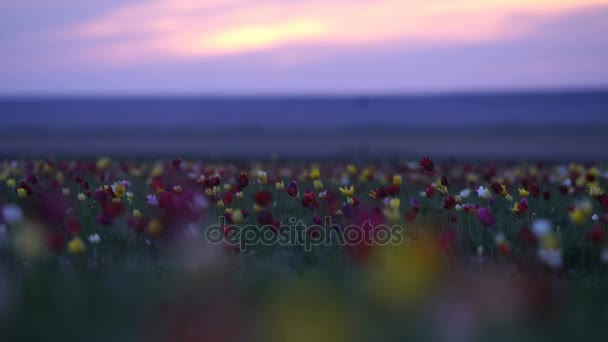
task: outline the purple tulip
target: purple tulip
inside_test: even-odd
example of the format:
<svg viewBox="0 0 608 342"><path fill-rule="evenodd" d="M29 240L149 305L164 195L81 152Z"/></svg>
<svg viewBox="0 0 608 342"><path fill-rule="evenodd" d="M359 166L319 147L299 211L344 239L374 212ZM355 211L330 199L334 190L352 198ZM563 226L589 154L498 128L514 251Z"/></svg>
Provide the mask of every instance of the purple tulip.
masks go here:
<svg viewBox="0 0 608 342"><path fill-rule="evenodd" d="M483 207L479 209L478 209L476 213L476 215L479 221L484 227L488 227L493 226L496 222L496 220L492 214L487 208Z"/></svg>

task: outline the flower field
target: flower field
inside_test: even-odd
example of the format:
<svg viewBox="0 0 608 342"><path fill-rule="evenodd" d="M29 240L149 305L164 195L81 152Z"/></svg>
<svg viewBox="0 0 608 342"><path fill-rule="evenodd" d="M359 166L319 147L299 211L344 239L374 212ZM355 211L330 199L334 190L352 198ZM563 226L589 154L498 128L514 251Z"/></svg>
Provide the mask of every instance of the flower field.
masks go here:
<svg viewBox="0 0 608 342"><path fill-rule="evenodd" d="M3 160L0 165L0 332L10 340L35 340L258 341L448 340L519 339L599 337L608 316L608 249L606 231L608 220L608 167L597 163L540 163L440 161L425 157L413 161L351 162L284 161L276 159L254 162L219 160L127 160L104 158L93 160Z"/></svg>

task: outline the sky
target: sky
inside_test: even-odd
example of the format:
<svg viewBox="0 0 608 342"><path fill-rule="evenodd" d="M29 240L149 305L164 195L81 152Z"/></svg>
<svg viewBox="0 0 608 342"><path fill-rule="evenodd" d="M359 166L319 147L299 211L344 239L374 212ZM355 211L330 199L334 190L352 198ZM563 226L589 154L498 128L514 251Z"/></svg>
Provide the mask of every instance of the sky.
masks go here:
<svg viewBox="0 0 608 342"><path fill-rule="evenodd" d="M555 88L595 88L608 86L608 0L234 0L52 0L0 0L0 95L85 94L193 94L374 93L480 91Z"/></svg>

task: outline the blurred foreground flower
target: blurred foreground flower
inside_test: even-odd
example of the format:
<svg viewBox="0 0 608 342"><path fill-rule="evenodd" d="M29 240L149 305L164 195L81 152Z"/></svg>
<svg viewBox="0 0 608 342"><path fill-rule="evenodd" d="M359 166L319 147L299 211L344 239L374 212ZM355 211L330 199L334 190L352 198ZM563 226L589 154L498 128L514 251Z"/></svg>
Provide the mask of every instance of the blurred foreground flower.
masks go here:
<svg viewBox="0 0 608 342"><path fill-rule="evenodd" d="M303 341L331 342L350 341L357 336L355 332L357 327L353 323L349 317L349 312L345 306L337 300L338 296L321 280L311 277L291 282L283 282L260 314L260 321L258 333L262 341Z"/></svg>
<svg viewBox="0 0 608 342"><path fill-rule="evenodd" d="M416 303L430 293L442 274L443 260L434 240L425 237L418 240L405 243L401 245L395 245L381 246L374 249L369 269L371 283L372 297L377 299L383 306L396 309Z"/></svg>
<svg viewBox="0 0 608 342"><path fill-rule="evenodd" d="M69 241L67 247L69 252L73 254L82 254L86 251L86 247L83 240L79 237L74 237L73 239Z"/></svg>

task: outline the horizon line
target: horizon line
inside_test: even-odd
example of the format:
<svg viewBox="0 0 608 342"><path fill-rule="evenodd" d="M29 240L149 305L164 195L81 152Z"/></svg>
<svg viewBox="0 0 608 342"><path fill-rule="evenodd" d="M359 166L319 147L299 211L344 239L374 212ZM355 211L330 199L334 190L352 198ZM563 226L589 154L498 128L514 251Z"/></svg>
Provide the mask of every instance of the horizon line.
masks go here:
<svg viewBox="0 0 608 342"><path fill-rule="evenodd" d="M357 98L364 98L425 97L474 96L519 95L547 95L570 94L599 93L608 93L608 84L597 86L568 86L546 87L522 87L504 88L447 90L443 89L418 91L369 91L365 92L337 91L271 91L249 92L191 92L187 91L181 92L124 92L120 93L102 92L69 92L7 93L0 92L0 100L15 99L40 99L73 98L77 99L134 98L255 98Z"/></svg>

